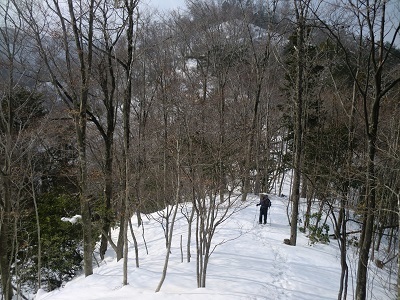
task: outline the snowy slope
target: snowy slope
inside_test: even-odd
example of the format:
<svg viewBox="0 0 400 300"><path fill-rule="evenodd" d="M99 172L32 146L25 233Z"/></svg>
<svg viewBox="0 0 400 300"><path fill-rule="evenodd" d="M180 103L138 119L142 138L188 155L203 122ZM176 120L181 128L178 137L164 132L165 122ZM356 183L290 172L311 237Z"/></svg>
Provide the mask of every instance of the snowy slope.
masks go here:
<svg viewBox="0 0 400 300"><path fill-rule="evenodd" d="M140 229L136 229L140 248L140 268L136 268L132 244L129 259L129 286L122 286L122 261L116 262L111 249L106 260L95 270L93 275L86 278L80 276L66 284L64 288L48 293L39 290L36 300L84 300L94 299L98 300L115 299L217 299L299 299L310 300L337 299L340 273L339 253L336 241L332 240L329 245L318 244L310 246L306 237L299 231L297 246L293 247L283 244L283 239L288 238L290 231L286 214L287 198L271 195L272 204L270 218L271 224L258 225L258 209L255 205L258 201L258 196L250 195L247 206L224 223L217 230L214 239L214 244L219 244L211 256L205 289L197 289L196 282L195 236L192 237L192 261L187 264L185 256L182 264L180 245L182 235L182 242L185 248L187 237L187 224L184 216L179 216L175 227L172 251L166 279L159 293L154 292L160 280L165 256L165 242L161 226L153 219L144 217L145 235L149 254L147 255ZM390 295L381 286L377 277L372 276L373 288L369 293L369 299L392 299ZM353 299L352 289L350 285L348 299Z"/></svg>

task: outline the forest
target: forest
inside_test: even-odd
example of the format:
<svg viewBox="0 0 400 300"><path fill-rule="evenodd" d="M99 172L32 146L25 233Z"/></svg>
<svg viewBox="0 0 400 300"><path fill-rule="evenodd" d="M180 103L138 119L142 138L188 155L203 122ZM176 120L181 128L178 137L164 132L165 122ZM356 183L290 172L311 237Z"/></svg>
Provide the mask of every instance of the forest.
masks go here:
<svg viewBox="0 0 400 300"><path fill-rule="evenodd" d="M270 192L273 186L280 186L289 171L293 171L288 218L288 246L296 247L297 232L310 230L311 205L329 211L335 223L334 234L340 245L341 281L337 299L346 299L348 276L347 252L349 247L358 247L358 262L355 294L357 300L366 300L368 265L383 266L397 260L397 269L391 270L399 276L400 133L400 3L395 0L187 0L185 9L162 14L152 10L140 0L0 0L0 270L2 299L8 300L28 289L54 289L80 272L89 277L93 272L95 250L102 259L110 247L118 260L127 258L128 237L137 243L131 226L141 226L141 215L167 209L164 218L165 243L167 250L178 203L189 202L195 208L188 217L188 226L196 227L197 258L200 262L197 287L204 287L211 240L216 226L231 215L225 208L230 206L234 194L239 193L242 203L252 194ZM306 199L308 212L303 220L299 218L299 199ZM374 253L384 248L387 254L385 261L375 259ZM76 215L77 227L61 220ZM114 241L109 232L118 227L118 238ZM353 233L348 224L358 224L359 230ZM400 295L399 277L396 292Z"/></svg>

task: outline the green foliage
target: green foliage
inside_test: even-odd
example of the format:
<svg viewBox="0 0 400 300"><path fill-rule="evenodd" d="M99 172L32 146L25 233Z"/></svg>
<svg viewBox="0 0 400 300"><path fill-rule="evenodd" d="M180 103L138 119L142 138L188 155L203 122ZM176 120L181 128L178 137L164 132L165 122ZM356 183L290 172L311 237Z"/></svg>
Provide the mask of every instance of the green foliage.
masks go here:
<svg viewBox="0 0 400 300"><path fill-rule="evenodd" d="M38 201L42 249L42 284L46 286L50 290L60 287L62 283L69 280L82 269L81 263L82 259L81 247L82 239L82 227L80 223L74 224L61 221L61 217L70 217L79 214L79 200L70 195L49 193L42 196ZM31 247L33 262L26 272L27 281L34 283L37 270L37 254L38 248L37 241L37 237L32 238ZM30 229L36 233L36 222L35 218L31 218Z"/></svg>
<svg viewBox="0 0 400 300"><path fill-rule="evenodd" d="M359 246L359 238L356 236L351 236L353 237L349 238L347 242L348 242L348 244L358 248Z"/></svg>
<svg viewBox="0 0 400 300"><path fill-rule="evenodd" d="M330 242L329 237L329 229L330 229L328 224L324 223L322 225L318 225L318 220L322 219L321 218L321 214L317 213L315 213L310 216L310 223L308 227L310 244L312 245L316 243L320 243L327 244Z"/></svg>
<svg viewBox="0 0 400 300"><path fill-rule="evenodd" d="M329 225L327 225L326 223L319 227L312 225L309 226L310 233L309 237L311 244L319 243L328 244L330 240L329 239L329 234L328 236L329 229Z"/></svg>

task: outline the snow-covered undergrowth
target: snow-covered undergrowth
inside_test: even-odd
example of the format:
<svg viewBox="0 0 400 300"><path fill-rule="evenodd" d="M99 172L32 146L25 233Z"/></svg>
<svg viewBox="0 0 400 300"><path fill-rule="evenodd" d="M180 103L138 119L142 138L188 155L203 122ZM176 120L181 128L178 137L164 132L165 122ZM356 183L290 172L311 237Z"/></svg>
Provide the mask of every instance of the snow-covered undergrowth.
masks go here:
<svg viewBox="0 0 400 300"><path fill-rule="evenodd" d="M122 287L122 260L117 263L112 250L108 251L106 259L94 270L94 274L88 277L80 276L69 282L61 289L47 293L39 290L36 300L73 300L140 299L251 299L289 299L320 300L337 299L340 274L340 256L337 243L334 239L327 244L318 243L311 246L305 234L298 232L297 247L285 245L283 241L290 233L286 211L288 198L271 195L272 204L268 225L258 225L258 214L259 208L254 205L259 201L258 195L250 195L245 207L232 216L217 229L213 244L217 246L211 257L207 274L206 288L197 288L196 269L195 234L192 235L191 262L186 263L187 222L184 216L179 213L175 224L172 248L166 279L159 293L154 292L160 280L166 252L164 234L156 213L150 218L143 216L145 244L142 235L142 228L135 228L140 247L139 251L140 267L136 269L133 244L130 243L128 285ZM387 270L377 269L371 262L371 272L368 299L394 299L394 292L389 290L388 284L395 284L395 276L389 279ZM350 269L350 280L348 299L353 299L353 286L356 255L349 251ZM183 262L181 262L181 243L183 250Z"/></svg>

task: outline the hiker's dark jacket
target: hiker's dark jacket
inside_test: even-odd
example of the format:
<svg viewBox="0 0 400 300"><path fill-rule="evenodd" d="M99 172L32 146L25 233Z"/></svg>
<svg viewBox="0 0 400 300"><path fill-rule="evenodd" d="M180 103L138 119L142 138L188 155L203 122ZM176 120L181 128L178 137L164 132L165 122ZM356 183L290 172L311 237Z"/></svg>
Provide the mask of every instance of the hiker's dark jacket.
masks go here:
<svg viewBox="0 0 400 300"><path fill-rule="evenodd" d="M271 202L269 198L267 197L269 196L265 196L259 201L261 202L257 204L257 206L261 206L260 209L264 209L269 210L267 209L271 206Z"/></svg>

